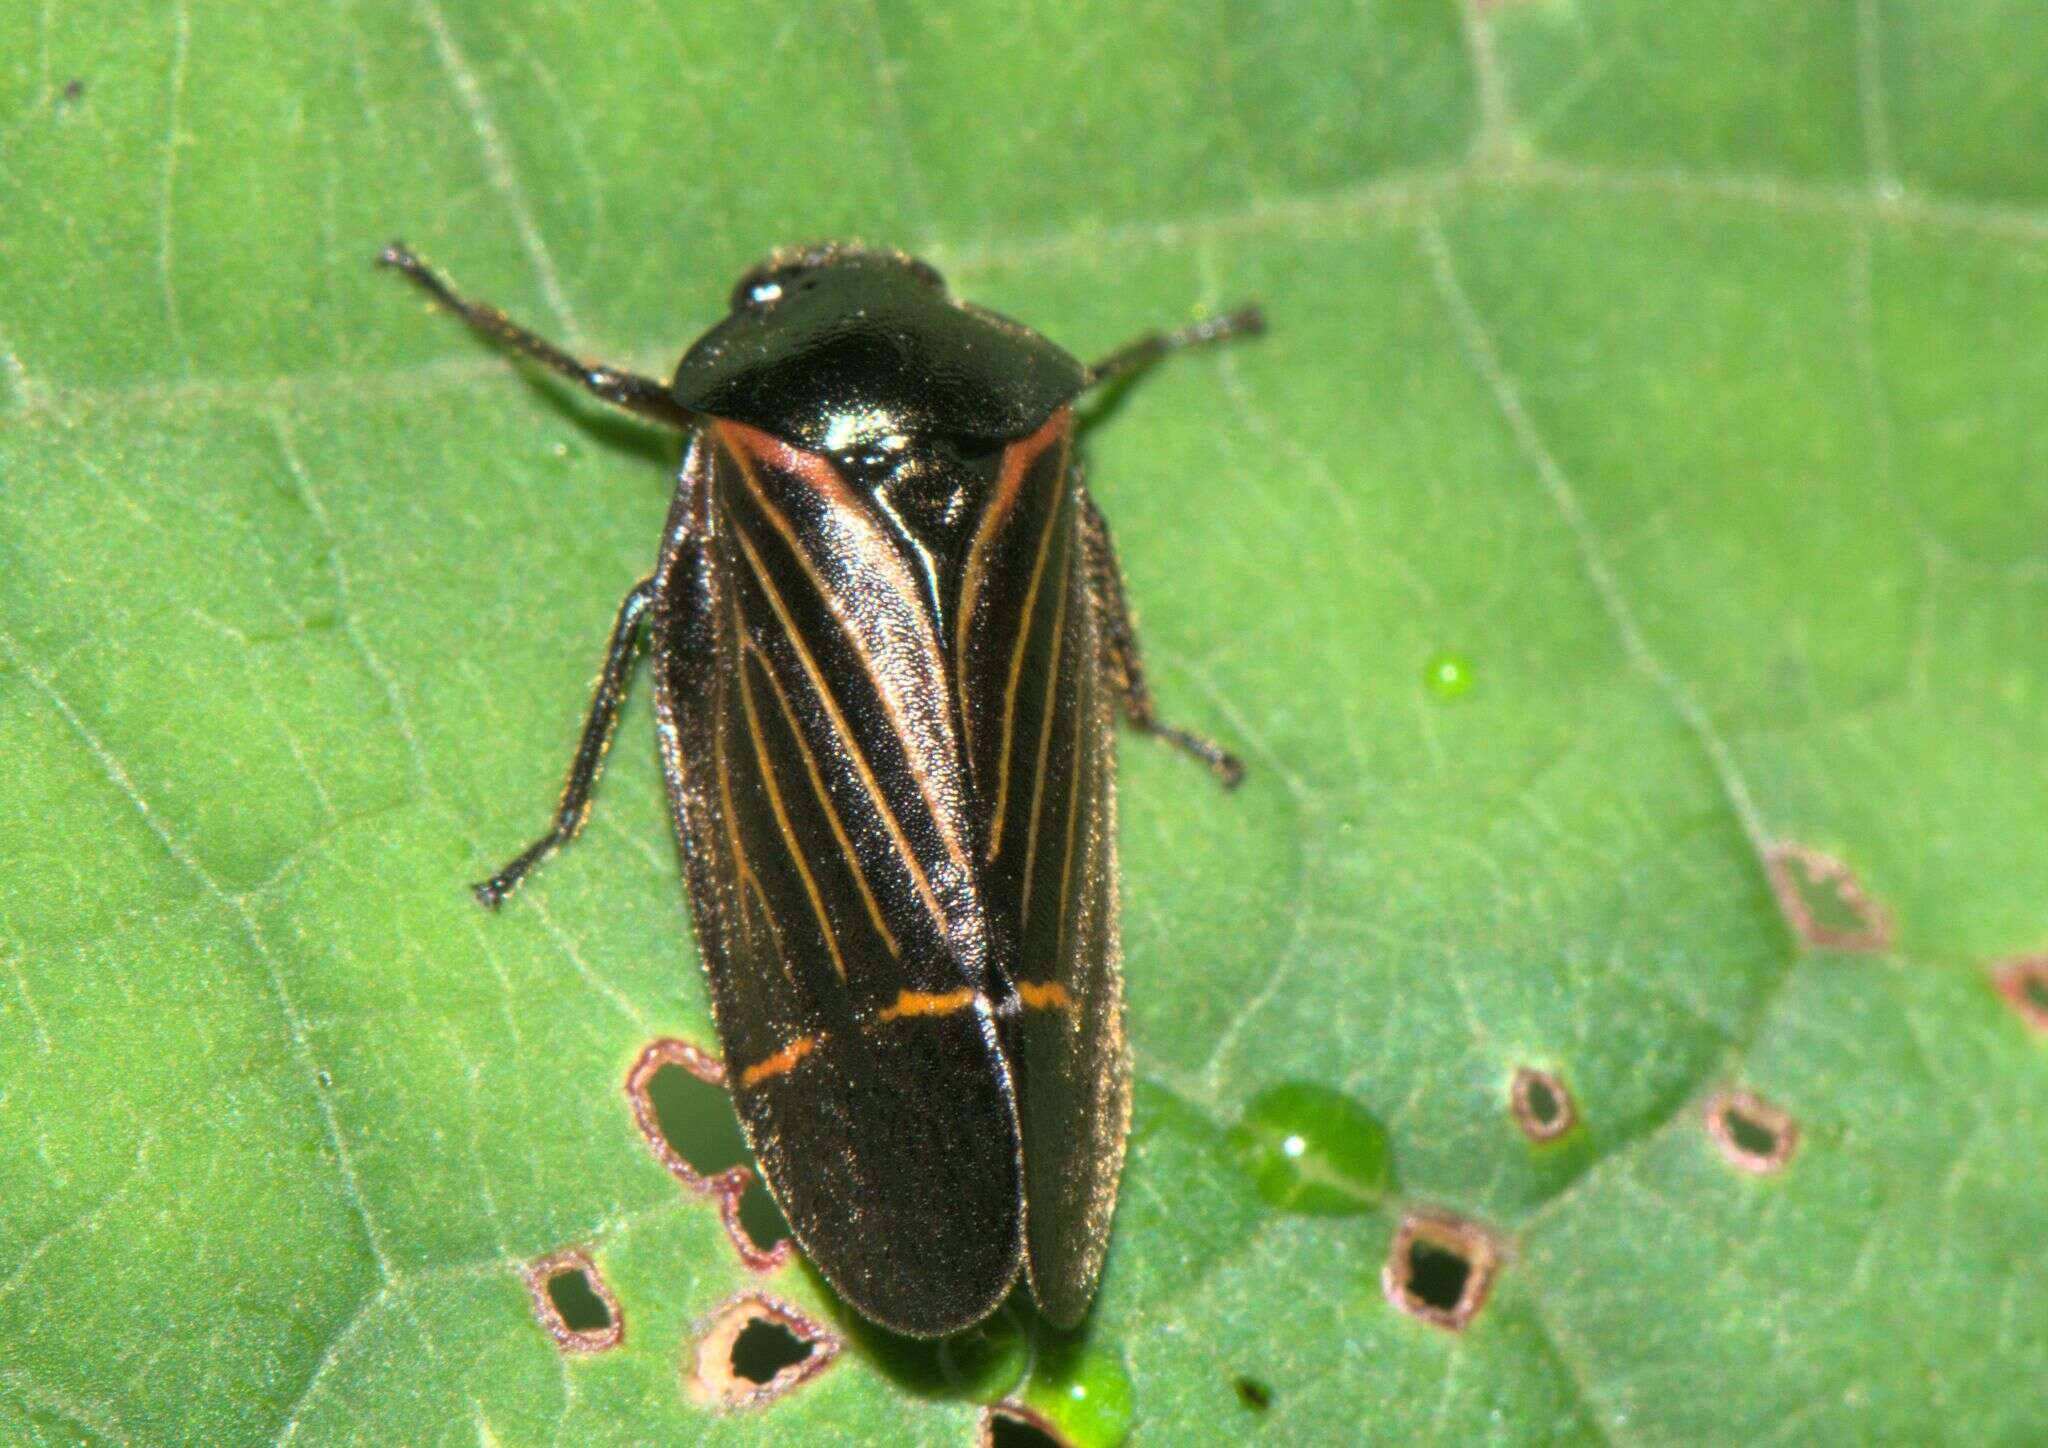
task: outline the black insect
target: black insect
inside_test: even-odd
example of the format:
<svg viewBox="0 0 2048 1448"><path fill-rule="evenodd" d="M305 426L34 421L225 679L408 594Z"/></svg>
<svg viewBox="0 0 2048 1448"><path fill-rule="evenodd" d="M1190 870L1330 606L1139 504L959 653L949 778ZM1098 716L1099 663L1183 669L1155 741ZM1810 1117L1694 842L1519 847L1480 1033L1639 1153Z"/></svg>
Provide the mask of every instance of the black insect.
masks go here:
<svg viewBox="0 0 2048 1448"><path fill-rule="evenodd" d="M777 253L738 281L727 317L686 352L669 384L577 360L489 308L463 300L400 243L381 256L489 339L688 439L655 569L625 595L553 828L475 891L491 907L583 826L640 638L651 633L657 726L692 907L736 1111L799 1245L848 1303L886 1328L927 1337L965 1328L992 1311L1023 1271L1045 1318L1069 1326L1085 1315L1105 1254L1130 1115L1118 941L1113 712L1192 753L1230 784L1241 766L1218 747L1155 718L1109 535L1073 456L1077 397L1181 348L1261 330L1253 307L1132 343L1090 368L1023 326L950 297L932 267L901 254L839 244Z"/></svg>

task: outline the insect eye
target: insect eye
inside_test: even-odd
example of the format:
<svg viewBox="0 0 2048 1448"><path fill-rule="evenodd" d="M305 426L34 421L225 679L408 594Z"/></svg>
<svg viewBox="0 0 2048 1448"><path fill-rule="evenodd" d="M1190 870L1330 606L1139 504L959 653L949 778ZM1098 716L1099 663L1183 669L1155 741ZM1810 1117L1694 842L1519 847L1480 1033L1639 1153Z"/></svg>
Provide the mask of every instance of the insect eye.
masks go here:
<svg viewBox="0 0 2048 1448"><path fill-rule="evenodd" d="M732 311L762 311L770 308L783 299L788 289L789 273L787 269L771 269L763 267L748 273L736 284L729 303Z"/></svg>

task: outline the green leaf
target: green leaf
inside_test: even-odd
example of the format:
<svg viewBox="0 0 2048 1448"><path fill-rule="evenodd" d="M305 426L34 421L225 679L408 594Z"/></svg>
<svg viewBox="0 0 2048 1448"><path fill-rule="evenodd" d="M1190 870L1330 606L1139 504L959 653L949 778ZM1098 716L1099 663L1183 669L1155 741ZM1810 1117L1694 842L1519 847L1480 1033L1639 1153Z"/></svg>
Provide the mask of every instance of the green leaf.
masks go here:
<svg viewBox="0 0 2048 1448"><path fill-rule="evenodd" d="M943 3L755 6L84 4L0 12L0 1438L60 1442L971 1442L982 1398L1008 1393L1095 1437L1169 1441L2024 1441L2048 1418L2048 986L2008 963L2048 951L2048 13L2032 0L1302 0L1265 7ZM1141 739L1124 744L1125 945L1140 1089L1112 1261L1085 1339L1054 1342L1020 1313L940 1355L852 1324L799 1263L759 1276L640 1136L622 1083L656 1037L712 1044L640 691L585 838L495 918L464 892L544 821L617 598L652 562L675 447L495 358L369 261L400 234L473 290L591 354L659 373L719 313L732 277L774 244L847 233L918 250L965 293L1092 355L1143 329L1257 297L1269 337L1160 368L1090 431L1091 477L1118 530L1163 710L1244 750L1253 772L1235 795ZM845 1344L825 1368L766 1406L711 1412L688 1386L706 1325L741 1291L763 1292ZM1247 1106L1333 1091L1386 1129L1385 1153L1332 1150L1343 1211L1284 1211L1244 1166ZM523 1267L583 1249L626 1322L620 1347L565 1357L537 1322ZM1425 1243L1384 1275L1417 1302L1492 1280L1462 1332L1396 1310L1382 1272L1416 1211ZM1528 1140L1510 1104L1522 1068L1553 1074L1577 1118L1554 1142ZM1732 1154L1789 1144L1782 1170L1743 1171Z"/></svg>

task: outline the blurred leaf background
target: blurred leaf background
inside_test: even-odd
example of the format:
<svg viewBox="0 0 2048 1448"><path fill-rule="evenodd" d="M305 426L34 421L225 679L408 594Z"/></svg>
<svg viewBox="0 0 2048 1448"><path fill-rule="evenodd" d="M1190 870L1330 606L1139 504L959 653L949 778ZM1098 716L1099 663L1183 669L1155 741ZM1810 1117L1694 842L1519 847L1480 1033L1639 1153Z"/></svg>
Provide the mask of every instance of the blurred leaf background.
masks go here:
<svg viewBox="0 0 2048 1448"><path fill-rule="evenodd" d="M640 692L585 839L497 919L462 889L544 821L618 595L651 564L675 447L503 364L368 262L400 234L476 292L595 355L659 372L716 316L736 272L774 244L850 234L925 254L959 289L1090 355L1148 327L1259 297L1270 337L1161 369L1089 435L1094 485L1117 526L1164 708L1244 749L1254 774L1234 797L1140 740L1124 745L1124 880L1138 1116L1109 1275L1081 1352L1127 1394L1134 1442L2027 1442L2048 1422L2048 1038L1993 983L2048 940L2048 9L2031 0L1365 0L1361 3L628 5L63 3L0 12L0 1399L0 1437L17 1443L972 1441L981 1392L861 1334L825 1373L766 1409L708 1416L682 1383L704 1317L748 1285L839 1323L801 1267L756 1279L636 1134L619 1083L654 1036L711 1042ZM1338 1090L1388 1128L1396 1191L1372 1213L1277 1211L1232 1153L1228 1129L1264 1090L1303 1083ZM1484 1222L1506 1254L1491 1300L1462 1335L1396 1313L1378 1279L1402 1212L1426 1205ZM1882 950L1817 950L1789 929L1762 862L1784 840L1839 858L1893 925ZM534 1322L520 1264L569 1245L590 1250L628 1323L618 1350L564 1360ZM1702 1103L1723 1087L1754 1090L1797 1120L1799 1151L1778 1175L1734 1171L1702 1130ZM1507 1091L1523 1065L1559 1074L1583 1123L1547 1148L1516 1131ZM1028 1393L1057 1398L1061 1355L1032 1334Z"/></svg>

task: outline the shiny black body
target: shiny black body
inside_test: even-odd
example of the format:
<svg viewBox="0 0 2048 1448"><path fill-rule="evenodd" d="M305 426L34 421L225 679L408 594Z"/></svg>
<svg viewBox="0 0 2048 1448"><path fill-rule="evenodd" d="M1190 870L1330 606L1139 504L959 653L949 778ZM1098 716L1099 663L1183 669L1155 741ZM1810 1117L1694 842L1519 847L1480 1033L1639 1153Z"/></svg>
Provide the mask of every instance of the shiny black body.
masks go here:
<svg viewBox="0 0 2048 1448"><path fill-rule="evenodd" d="M834 424L862 415L886 422L905 439L975 438L989 443L1026 436L1087 385L1087 370L1067 353L1027 328L949 298L937 273L922 263L890 253L823 246L775 258L748 273L733 289L730 314L689 349L677 368L671 388L678 402L700 415L743 422L812 451L834 451Z"/></svg>
<svg viewBox="0 0 2048 1448"><path fill-rule="evenodd" d="M658 731L694 918L735 1106L770 1187L804 1252L850 1304L892 1330L931 1336L967 1327L994 1309L1022 1273L1047 1319L1070 1326L1086 1313L1105 1253L1130 1112L1117 923L1113 722L1117 709L1236 780L1235 760L1153 718L1108 533L1074 462L1074 401L1087 388L1177 347L1256 329L1254 311L1138 342L1090 369L1028 329L952 299L931 267L894 253L830 246L778 254L740 280L727 317L684 355L669 385L578 362L488 309L462 301L399 245L384 257L488 335L641 415L686 429L689 438L654 573L627 594L554 828L476 892L491 906L581 827L640 637L650 639Z"/></svg>

